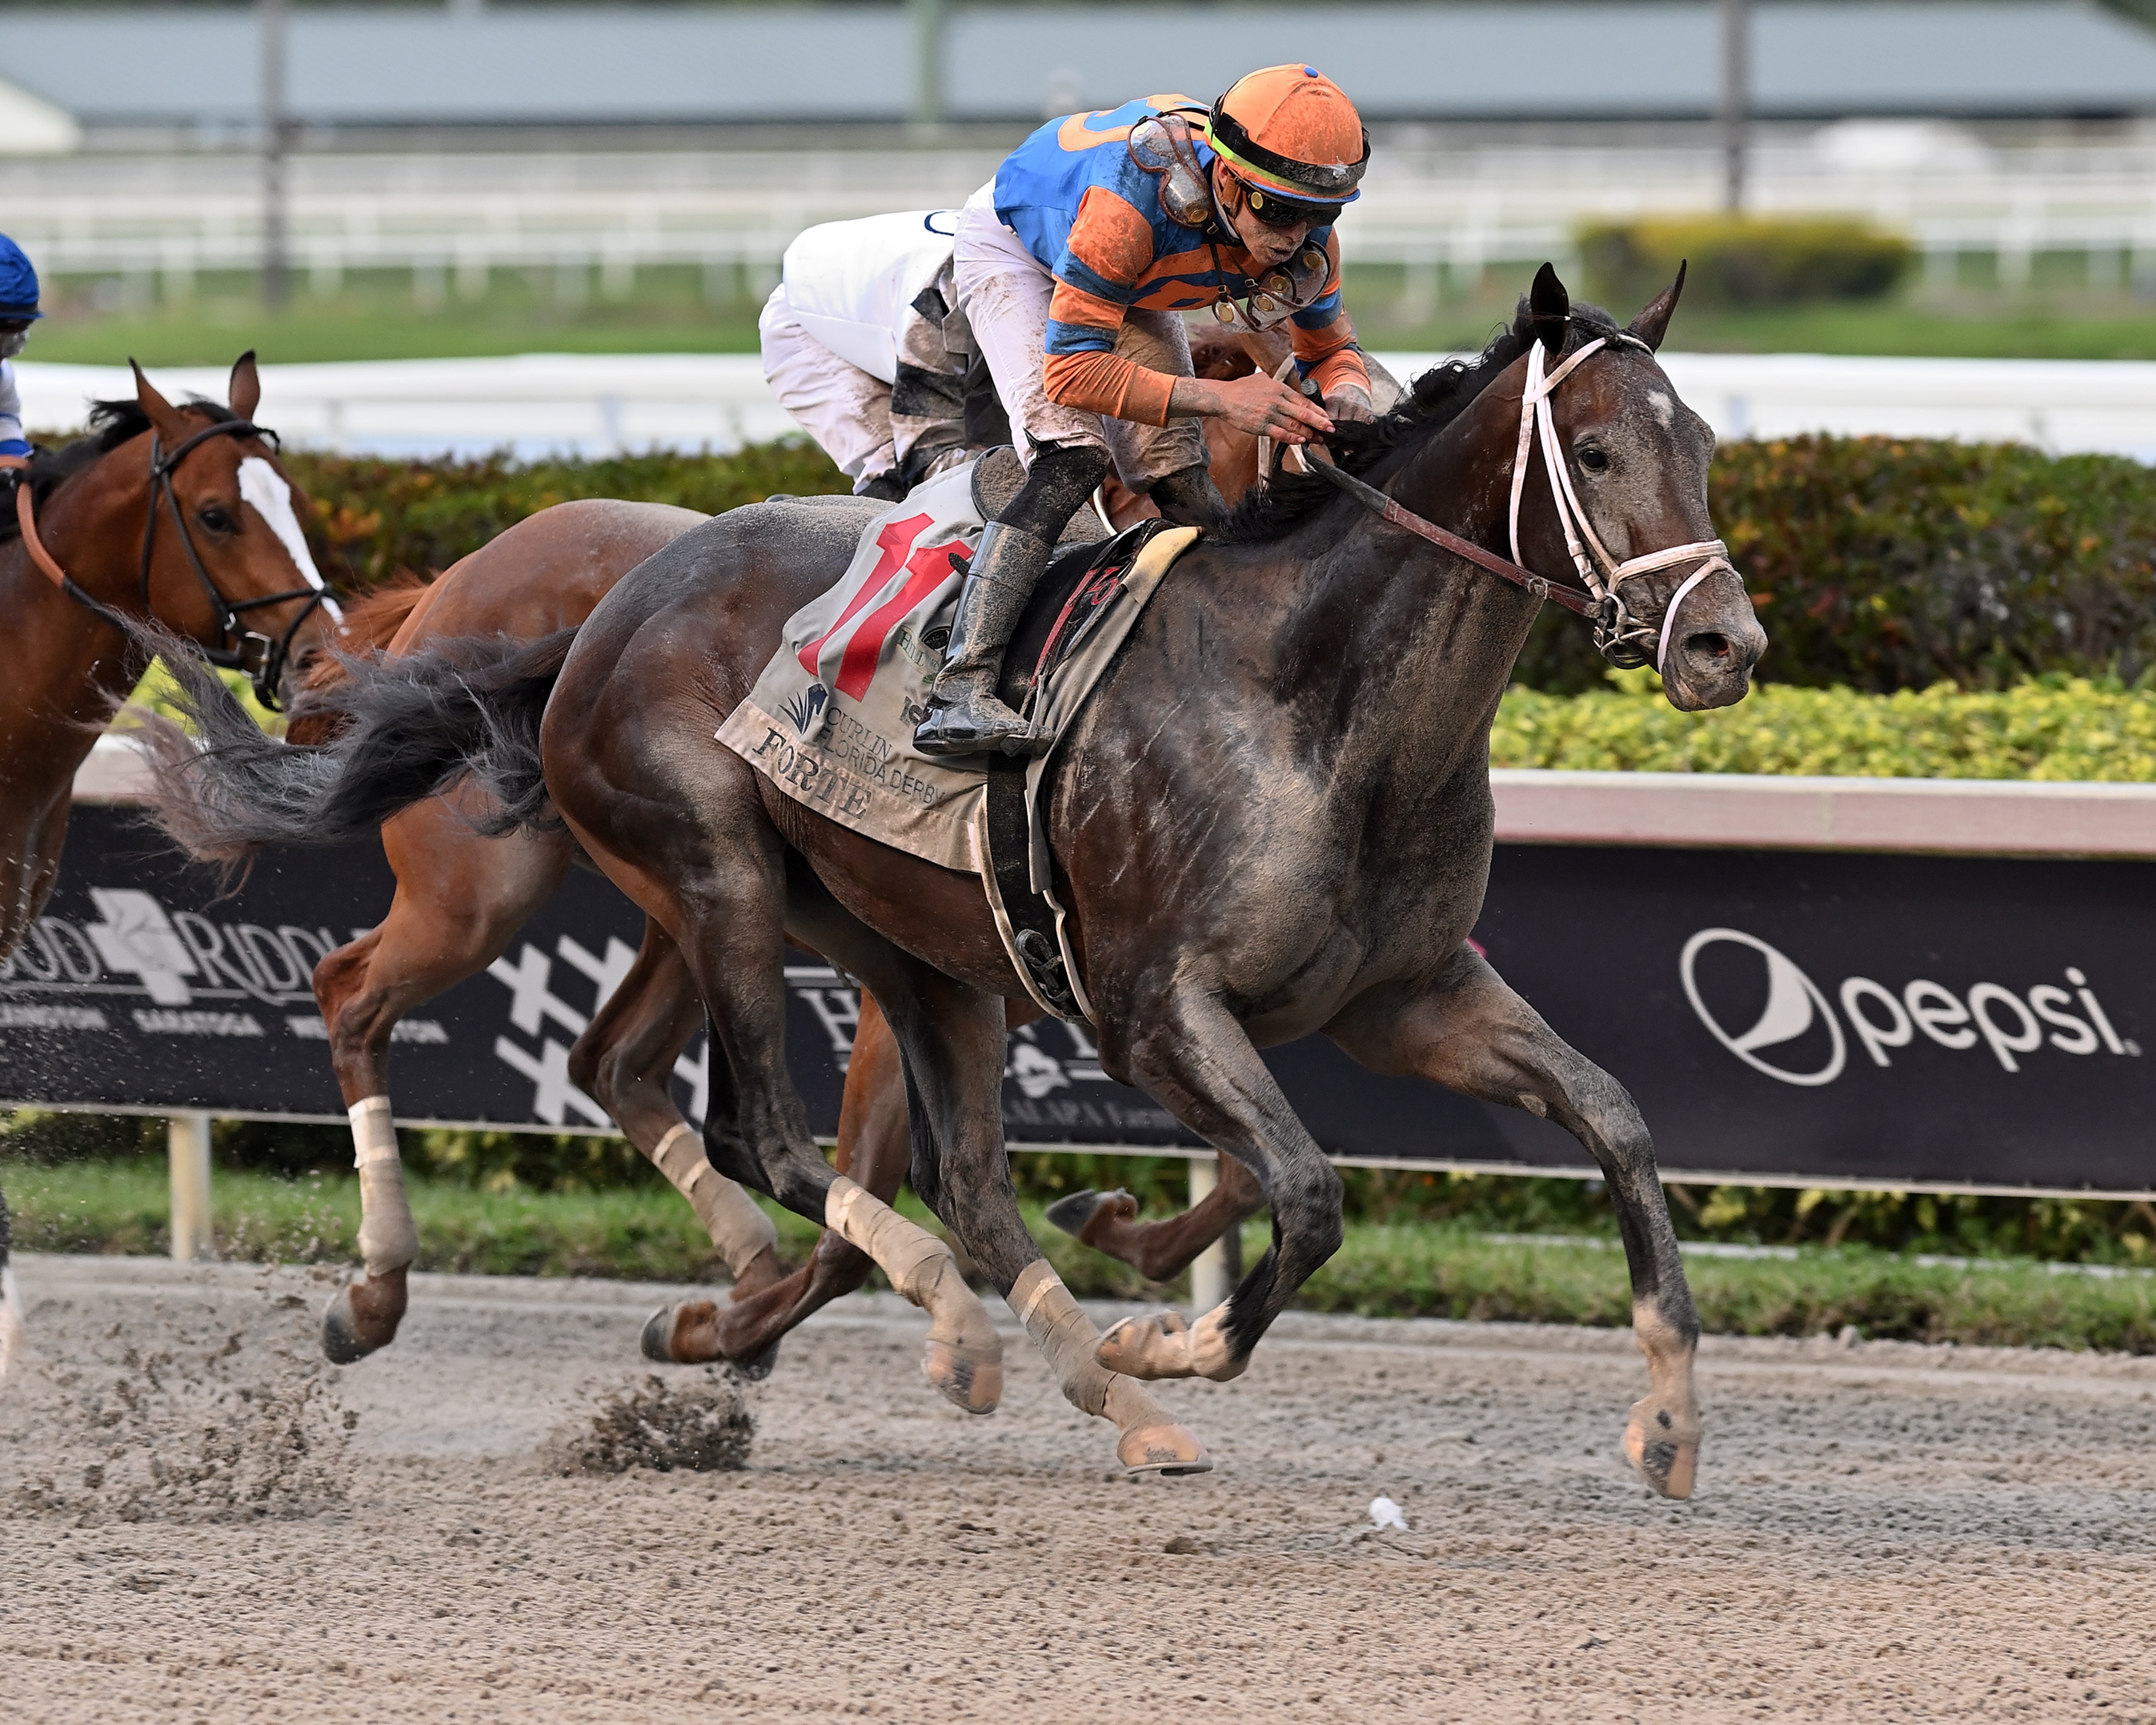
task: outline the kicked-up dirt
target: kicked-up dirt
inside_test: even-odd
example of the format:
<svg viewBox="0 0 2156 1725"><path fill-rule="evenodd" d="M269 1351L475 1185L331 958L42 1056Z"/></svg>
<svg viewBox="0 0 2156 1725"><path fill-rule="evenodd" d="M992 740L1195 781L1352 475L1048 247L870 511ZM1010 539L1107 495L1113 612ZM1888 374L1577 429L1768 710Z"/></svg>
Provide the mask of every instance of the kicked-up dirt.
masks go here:
<svg viewBox="0 0 2156 1725"><path fill-rule="evenodd" d="M1237 1383L1162 1387L1220 1464L1202 1478L1127 1482L1114 1466L1111 1429L1074 1414L1014 1328L1003 1409L978 1420L943 1404L916 1370L926 1319L889 1296L844 1301L788 1340L762 1384L639 1359L639 1323L674 1288L422 1276L395 1347L350 1368L321 1363L314 1333L328 1282L305 1272L33 1257L18 1260L31 1354L0 1389L0 1714L20 1722L870 1720L1080 1722L2098 1719L2156 1721L2156 1360L1883 1344L1709 1340L1699 1373L1707 1435L1695 1502L1650 1499L1617 1454L1625 1410L1645 1383L1628 1335L1565 1329L1291 1316ZM1368 1507L1382 1494L1403 1507L1409 1531L1378 1531Z"/></svg>

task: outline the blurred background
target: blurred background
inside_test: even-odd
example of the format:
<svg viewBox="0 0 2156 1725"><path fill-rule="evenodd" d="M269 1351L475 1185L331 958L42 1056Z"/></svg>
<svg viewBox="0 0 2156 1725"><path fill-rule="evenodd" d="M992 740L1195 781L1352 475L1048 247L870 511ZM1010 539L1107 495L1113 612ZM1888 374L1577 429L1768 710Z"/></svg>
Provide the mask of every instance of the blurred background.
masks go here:
<svg viewBox="0 0 2156 1725"><path fill-rule="evenodd" d="M1165 90L1209 97L1250 66L1313 57L1359 100L1376 145L1367 193L1342 224L1351 306L1368 347L1418 354L1479 345L1544 257L1579 291L1629 308L1688 255L1693 282L1671 345L1699 352L2156 361L2156 8L2045 0L1700 3L973 5L352 4L0 5L0 226L29 249L49 285L31 362L222 366L250 344L271 364L528 354L745 354L786 243L814 221L961 201L1041 118ZM512 403L495 424L414 425L413 397L501 386L405 380L384 413L355 400L308 408L302 434L327 445L697 446L774 433L752 372L649 367L526 377L521 393L590 397L576 423L536 429ZM2015 396L1999 424L1876 425L1846 411L1865 375L1844 367L1820 404L1775 421L1777 383L1725 371L1704 385L1718 429L1951 430L2156 455L2156 429L2050 425L2039 400Z"/></svg>

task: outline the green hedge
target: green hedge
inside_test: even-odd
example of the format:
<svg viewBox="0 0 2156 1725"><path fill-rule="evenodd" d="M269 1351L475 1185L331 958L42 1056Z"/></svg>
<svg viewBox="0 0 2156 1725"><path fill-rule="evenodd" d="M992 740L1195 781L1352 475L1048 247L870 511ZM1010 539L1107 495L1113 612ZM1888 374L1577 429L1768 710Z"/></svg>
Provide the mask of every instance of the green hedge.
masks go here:
<svg viewBox="0 0 2156 1725"><path fill-rule="evenodd" d="M1687 266L1686 299L1717 309L1883 298L1905 278L1915 259L1910 242L1861 221L1836 216L1758 217L1700 214L1587 223L1577 236L1592 296L1623 307L1642 304L1671 282L1681 263Z"/></svg>
<svg viewBox="0 0 2156 1725"><path fill-rule="evenodd" d="M2156 471L2128 459L2093 454L2057 458L2024 445L1813 436L1729 443L1717 453L1709 480L1712 516L1745 577L1771 642L1759 670L1765 681L1887 691L1923 688L1939 681L1999 688L2049 671L2139 680L2156 660ZM1577 691L1600 685L1602 665L1578 622L1551 607L1538 621L1520 662L1519 680L1546 691Z"/></svg>
<svg viewBox="0 0 2156 1725"><path fill-rule="evenodd" d="M1854 690L1762 685L1734 706L1704 714L1681 714L1666 704L1652 671L1609 674L1612 688L1562 696L1516 685L1503 697L1491 736L1492 764L1506 767L1916 778L2140 782L2156 780L2156 689L2135 690L2056 675L2000 691L1956 690L1950 684L1881 696Z"/></svg>
<svg viewBox="0 0 2156 1725"><path fill-rule="evenodd" d="M438 572L528 515L572 498L612 497L672 504L715 514L779 493L804 495L849 491L850 485L819 449L798 440L750 447L728 457L666 453L588 460L549 460L523 465L500 454L469 460L407 461L295 450L285 457L285 465L310 496L325 574L341 588L368 586L403 572Z"/></svg>
<svg viewBox="0 0 2156 1725"><path fill-rule="evenodd" d="M2136 681L2156 659L2156 473L2130 460L2095 455L2056 459L2025 446L1824 438L1735 442L1717 454L1710 485L1714 517L1747 575L1772 642L1760 673L1765 681L1887 691L1924 688L1938 681L2002 688L2029 675L2055 671ZM714 512L773 494L842 491L846 483L819 452L796 443L757 447L726 458L668 454L517 465L500 458L428 464L295 452L289 464L311 497L322 563L350 587L406 571L440 570L528 513L574 496L617 496L671 502ZM1519 664L1520 681L1553 692L1600 689L1604 667L1578 621L1551 607L1537 625Z"/></svg>

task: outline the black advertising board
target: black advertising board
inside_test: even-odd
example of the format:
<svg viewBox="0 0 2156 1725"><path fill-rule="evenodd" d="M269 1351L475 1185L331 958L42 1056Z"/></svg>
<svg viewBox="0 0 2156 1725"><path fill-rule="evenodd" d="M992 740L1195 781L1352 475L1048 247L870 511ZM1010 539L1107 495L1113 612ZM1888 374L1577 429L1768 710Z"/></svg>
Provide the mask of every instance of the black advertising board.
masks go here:
<svg viewBox="0 0 2156 1725"><path fill-rule="evenodd" d="M1667 1172L1768 1180L2144 1193L2156 1189L2148 1038L2156 1029L2156 863L1503 845L1477 937L1498 968L1564 1036L1631 1088ZM306 974L321 953L377 919L392 886L377 849L270 855L228 897L211 875L182 864L121 809L78 808L59 890L32 937L0 973L0 1098L45 1105L341 1119ZM567 1081L567 1048L630 961L641 920L606 882L578 871L492 967L410 1015L398 1034L392 1090L400 1119L571 1131L608 1129L603 1114ZM1567 1133L1524 1114L1363 1071L1320 1038L1268 1054L1304 1120L1329 1153L1356 1161L1585 1172L1587 1158ZM1014 1034L1004 1089L1006 1130L1014 1144L1196 1147L1151 1100L1106 1078L1083 1030L1048 1021ZM845 979L803 957L789 965L788 1060L819 1132L833 1132L859 1002ZM677 1068L677 1095L701 1118L704 1050L700 1036Z"/></svg>

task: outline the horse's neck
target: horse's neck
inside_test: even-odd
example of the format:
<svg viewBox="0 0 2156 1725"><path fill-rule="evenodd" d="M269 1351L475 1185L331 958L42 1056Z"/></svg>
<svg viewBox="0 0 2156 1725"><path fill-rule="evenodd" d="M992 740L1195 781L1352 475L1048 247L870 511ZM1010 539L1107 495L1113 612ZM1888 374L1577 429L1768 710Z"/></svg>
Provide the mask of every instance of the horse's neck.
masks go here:
<svg viewBox="0 0 2156 1725"><path fill-rule="evenodd" d="M1465 766L1486 766L1487 730L1537 609L1530 598L1499 578L1342 503L1333 512L1353 512L1324 574L1340 625L1301 668L1300 680L1317 686L1356 686L1356 698L1337 705L1348 721L1335 752L1337 770L1384 783L1390 796L1403 784L1445 784ZM1479 543L1504 552L1508 449L1499 454L1494 442L1502 418L1476 405L1404 461L1386 487L1405 507Z"/></svg>
<svg viewBox="0 0 2156 1725"><path fill-rule="evenodd" d="M68 778L89 752L103 720L131 685L129 645L111 628L55 586L33 563L24 544L16 539L0 545L0 614L10 619L9 675L0 680L0 783L7 797L41 794ZM60 567L92 595L117 608L136 609L126 572L124 513L85 496L69 497L72 485L60 488L39 520L40 538Z"/></svg>

